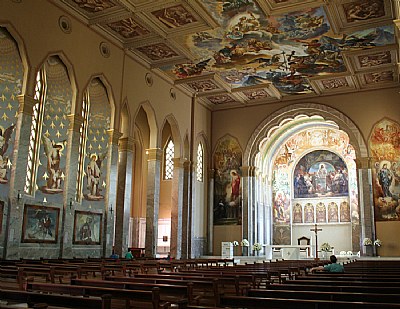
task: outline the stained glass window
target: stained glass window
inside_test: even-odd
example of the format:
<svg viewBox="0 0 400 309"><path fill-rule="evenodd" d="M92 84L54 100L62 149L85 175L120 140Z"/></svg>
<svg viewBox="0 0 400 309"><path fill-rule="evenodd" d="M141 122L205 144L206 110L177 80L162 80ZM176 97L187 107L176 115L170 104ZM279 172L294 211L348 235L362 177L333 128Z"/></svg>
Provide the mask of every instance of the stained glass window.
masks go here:
<svg viewBox="0 0 400 309"><path fill-rule="evenodd" d="M167 180L172 179L173 177L174 161L173 163L174 153L174 144L171 138L169 140L164 150L164 179Z"/></svg>

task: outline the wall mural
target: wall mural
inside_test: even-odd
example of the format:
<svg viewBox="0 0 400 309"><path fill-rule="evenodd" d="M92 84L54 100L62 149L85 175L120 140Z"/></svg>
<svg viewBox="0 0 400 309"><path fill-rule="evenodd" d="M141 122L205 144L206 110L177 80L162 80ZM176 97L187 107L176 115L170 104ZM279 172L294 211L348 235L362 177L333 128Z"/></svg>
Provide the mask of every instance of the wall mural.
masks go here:
<svg viewBox="0 0 400 309"><path fill-rule="evenodd" d="M84 165L85 167L85 174L83 190L83 196L86 201L103 201L108 187L106 182L108 154L109 148L109 136L107 132L110 128L111 109L106 90L102 82L98 79L94 79L89 88L89 98L90 106L88 131L87 131L86 154Z"/></svg>
<svg viewBox="0 0 400 309"><path fill-rule="evenodd" d="M10 170L13 163L12 158L15 136L15 125L17 121L19 103L17 97L21 93L23 74L22 62L19 53L18 46L12 37L5 28L0 27L0 66L2 70L0 74L0 153L0 191L2 195L8 194L8 183L10 175Z"/></svg>
<svg viewBox="0 0 400 309"><path fill-rule="evenodd" d="M293 185L294 191L294 198L307 198L314 197L337 196L344 196L348 195L348 170L344 161L337 155L331 152L324 150L318 150L310 153L304 156L297 164L294 171L294 181Z"/></svg>
<svg viewBox="0 0 400 309"><path fill-rule="evenodd" d="M214 225L237 224L241 224L242 217L241 184L241 177L240 168L242 165L242 151L236 139L231 137L227 137L218 142L214 155L215 182L214 187Z"/></svg>
<svg viewBox="0 0 400 309"><path fill-rule="evenodd" d="M276 152L274 163L272 182L273 216L273 230L280 234L273 236L274 244L290 244L291 224L299 224L306 223L310 224L319 223L327 224L341 222L352 222L354 232L359 226L359 212L358 208L356 166L354 161L356 157L354 149L349 143L349 137L344 131L320 128L301 131L289 138ZM336 200L328 202L325 198ZM354 240L353 247L358 248ZM332 150L319 150L323 148ZM310 153L310 149L316 149Z"/></svg>
<svg viewBox="0 0 400 309"><path fill-rule="evenodd" d="M171 77L180 79L212 72L217 73L233 88L267 83L271 83L284 95L309 93L313 91L306 78L322 75L338 73L347 71L342 55L344 51L363 49L390 44L394 43L394 27L391 25L357 31L352 33L335 34L332 30L323 7L311 8L296 12L286 13L284 15L266 16L254 1L250 0L231 1L219 2L221 1L204 0L203 4L221 26L213 30L203 31L182 38L182 43L197 57L197 61L162 67ZM368 0L356 5L345 4L344 8L348 22L380 17L384 11L384 1Z"/></svg>
<svg viewBox="0 0 400 309"><path fill-rule="evenodd" d="M374 126L369 141L369 145L374 164L373 173L373 188L375 212L375 220L379 221L400 220L400 207L399 203L400 187L400 126L398 123L388 119L383 119Z"/></svg>
<svg viewBox="0 0 400 309"><path fill-rule="evenodd" d="M65 66L57 56L52 56L46 61L44 71L46 75L46 90L41 135L41 143L39 153L39 157L40 163L38 167L37 186L39 190L37 193L39 199L41 194L45 194L47 198L51 195L62 193L65 176L66 160L66 152L69 123L67 116L71 113L72 91L71 85L67 70ZM55 201L56 197L51 198Z"/></svg>

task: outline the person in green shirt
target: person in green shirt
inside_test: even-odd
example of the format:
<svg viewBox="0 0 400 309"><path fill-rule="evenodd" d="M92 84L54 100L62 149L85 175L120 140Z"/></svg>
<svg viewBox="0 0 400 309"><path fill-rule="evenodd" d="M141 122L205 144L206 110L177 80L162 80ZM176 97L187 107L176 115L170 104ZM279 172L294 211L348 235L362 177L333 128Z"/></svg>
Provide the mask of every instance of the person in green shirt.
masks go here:
<svg viewBox="0 0 400 309"><path fill-rule="evenodd" d="M131 250L127 250L129 251L125 254L125 259L129 259L130 260L134 258L132 253Z"/></svg>
<svg viewBox="0 0 400 309"><path fill-rule="evenodd" d="M337 263L337 259L335 255L331 255L330 258L330 264L324 266L320 266L311 268L310 272L320 271L324 271L334 273L342 273L344 272L344 268L342 264Z"/></svg>

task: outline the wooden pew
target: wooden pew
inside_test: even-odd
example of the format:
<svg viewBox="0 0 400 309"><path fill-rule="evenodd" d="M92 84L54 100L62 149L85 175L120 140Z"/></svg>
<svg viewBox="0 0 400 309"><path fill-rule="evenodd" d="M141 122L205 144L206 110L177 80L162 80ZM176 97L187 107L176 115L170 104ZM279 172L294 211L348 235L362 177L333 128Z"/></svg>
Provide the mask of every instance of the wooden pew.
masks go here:
<svg viewBox="0 0 400 309"><path fill-rule="evenodd" d="M0 299L25 303L32 307L36 304L42 303L55 307L79 308L96 309L111 309L111 295L104 294L99 297L94 297L86 298L74 296L66 295L44 294L42 293L25 291L0 289Z"/></svg>
<svg viewBox="0 0 400 309"><path fill-rule="evenodd" d="M202 301L216 305L218 300L218 295L222 293L219 288L219 284L218 283L219 279L215 278L204 278L200 277L190 278L169 278L165 279L150 275L147 279L145 276L135 277L130 277L110 276L105 279L115 282L125 282L143 284L162 284L178 286L180 285L186 287L192 285L193 300L197 303ZM231 285L237 283L229 281Z"/></svg>
<svg viewBox="0 0 400 309"><path fill-rule="evenodd" d="M193 293L193 283L190 282L186 285L161 284L145 283L138 283L130 281L117 281L101 280L79 279L73 279L71 282L72 285L85 286L101 287L122 289L135 290L145 290L150 291L155 287L159 288L160 292L160 299L163 301L167 301L174 304L178 304L178 307L182 307L182 305L187 303L194 304L195 300Z"/></svg>
<svg viewBox="0 0 400 309"><path fill-rule="evenodd" d="M367 302L400 303L400 294L381 294L380 293L378 297L377 294L373 294L357 292L347 292L343 291L339 292L327 291L300 291L284 289L283 290L273 289L249 289L247 292L247 296L253 297L278 298L303 299L318 300L348 301Z"/></svg>
<svg viewBox="0 0 400 309"><path fill-rule="evenodd" d="M298 299L280 298L265 298L259 297L237 296L221 296L218 307L243 308L251 309L256 308L269 308L292 309L294 308L299 309L334 309L338 308L343 309L374 308L374 309L381 308L400 308L400 304L395 304L379 302L372 303L368 302L350 302L342 301Z"/></svg>
<svg viewBox="0 0 400 309"><path fill-rule="evenodd" d="M289 290L312 291L321 291L344 292L368 293L375 294L393 294L400 293L400 287L374 286L360 286L352 285L354 286L333 284L331 285L314 285L316 284L309 285L304 283L300 284L291 283L289 284L272 284L268 286L268 289L279 289L277 290L285 289Z"/></svg>
<svg viewBox="0 0 400 309"><path fill-rule="evenodd" d="M126 308L129 309L131 300L134 302L147 303L150 308L156 309L169 308L171 303L161 301L159 288L153 287L151 291L137 290L131 290L112 288L106 288L90 286L82 286L62 284L31 283L27 283L27 290L30 291L52 293L75 295L89 297L97 297L106 294L111 296L111 298L126 300ZM50 295L54 294L47 294Z"/></svg>

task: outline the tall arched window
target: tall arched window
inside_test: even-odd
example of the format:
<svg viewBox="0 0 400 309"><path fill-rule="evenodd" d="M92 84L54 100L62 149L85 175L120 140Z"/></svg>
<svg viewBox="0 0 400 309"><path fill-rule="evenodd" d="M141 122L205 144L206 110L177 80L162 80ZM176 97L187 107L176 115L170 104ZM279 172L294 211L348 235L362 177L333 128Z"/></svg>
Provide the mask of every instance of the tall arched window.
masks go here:
<svg viewBox="0 0 400 309"><path fill-rule="evenodd" d="M174 153L174 144L171 138L170 138L167 143L165 148L164 149L164 179L167 180L172 179L173 177L174 161L173 163Z"/></svg>
<svg viewBox="0 0 400 309"><path fill-rule="evenodd" d="M75 198L77 202L81 200L83 180L85 158L86 140L88 124L89 108L90 108L89 95L86 91L83 98L81 115L83 120L80 128L79 151L79 161L77 177L76 194Z"/></svg>
<svg viewBox="0 0 400 309"><path fill-rule="evenodd" d="M197 181L202 182L203 180L203 155L204 155L202 143L199 143L198 145L197 152L197 156L196 177Z"/></svg>
<svg viewBox="0 0 400 309"><path fill-rule="evenodd" d="M35 180L36 176L35 170L37 167L37 163L36 165L39 143L40 131L41 127L40 125L43 114L43 105L45 94L45 85L46 87L44 70L43 68L36 74L36 81L34 98L37 102L33 108L31 128L30 133L31 131L28 153L28 159L26 179L25 184L24 191L28 194L33 194L35 190L34 186L36 182Z"/></svg>

